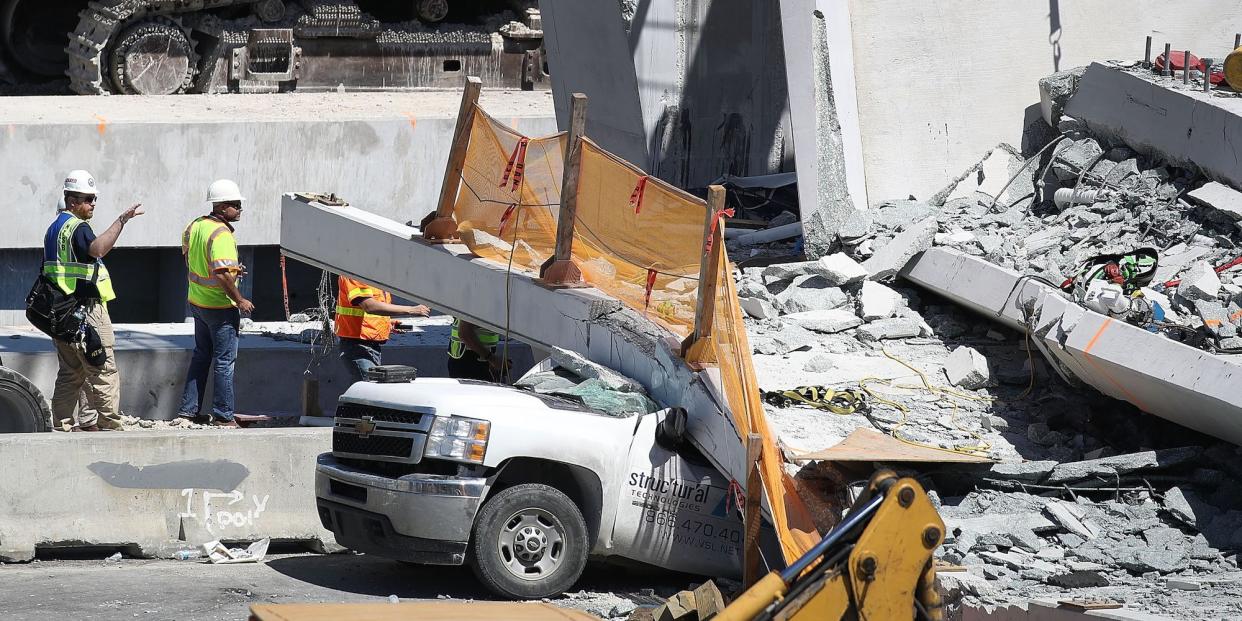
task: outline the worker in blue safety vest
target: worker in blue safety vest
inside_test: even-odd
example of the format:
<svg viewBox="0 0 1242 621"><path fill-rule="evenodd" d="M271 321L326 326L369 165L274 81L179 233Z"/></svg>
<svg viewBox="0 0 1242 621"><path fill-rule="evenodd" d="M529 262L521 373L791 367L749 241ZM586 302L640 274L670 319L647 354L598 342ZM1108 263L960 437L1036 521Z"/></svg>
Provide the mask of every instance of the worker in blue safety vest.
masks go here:
<svg viewBox="0 0 1242 621"><path fill-rule="evenodd" d="M98 365L98 352L87 352L86 341L74 343L54 339L59 365L51 406L55 422L73 419L72 431L99 431L105 429L120 429L120 381L114 352L115 338L107 306L116 296L110 274L101 259L113 249L126 224L133 218L144 214L139 203L122 212L102 234L96 236L89 223L94 214L98 193L95 179L86 170L74 170L66 176L63 186L64 206L58 205L58 215L45 233L43 275L65 293L76 297L85 313L85 321L99 341L91 347L103 348L103 363ZM79 408L79 396L83 393L84 407Z"/></svg>

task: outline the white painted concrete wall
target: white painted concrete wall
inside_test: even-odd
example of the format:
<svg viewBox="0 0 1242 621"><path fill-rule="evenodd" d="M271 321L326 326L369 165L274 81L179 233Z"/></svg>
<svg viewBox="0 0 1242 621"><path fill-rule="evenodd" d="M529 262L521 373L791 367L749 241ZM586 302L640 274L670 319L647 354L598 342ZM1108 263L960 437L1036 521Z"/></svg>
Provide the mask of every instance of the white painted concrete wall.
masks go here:
<svg viewBox="0 0 1242 621"><path fill-rule="evenodd" d="M976 0L850 0L860 123L868 193L872 202L889 198L928 197L979 159L986 150L1001 141L1019 145L1026 108L1039 102L1037 80L1050 73L1104 59L1142 59L1145 35L1153 35L1153 55L1162 50L1165 41L1203 56L1222 58L1232 45L1235 33L1242 28L1242 4L1224 0L1186 0L1174 4L1160 0L1014 0L983 2Z"/></svg>
<svg viewBox="0 0 1242 621"><path fill-rule="evenodd" d="M207 186L218 177L235 178L250 201L238 227L238 242L245 245L278 244L280 194L291 191L331 192L400 221L417 220L435 208L460 100L459 91L396 93L219 96L6 98L0 110L0 194L3 198L0 248L38 248L51 221L65 174L76 167L92 171L102 192L96 214L96 232L108 226L122 209L140 201L148 214L130 223L120 241L121 247L177 247L185 224L208 211L205 200ZM496 118L534 137L556 132L550 92L485 91L480 103Z"/></svg>

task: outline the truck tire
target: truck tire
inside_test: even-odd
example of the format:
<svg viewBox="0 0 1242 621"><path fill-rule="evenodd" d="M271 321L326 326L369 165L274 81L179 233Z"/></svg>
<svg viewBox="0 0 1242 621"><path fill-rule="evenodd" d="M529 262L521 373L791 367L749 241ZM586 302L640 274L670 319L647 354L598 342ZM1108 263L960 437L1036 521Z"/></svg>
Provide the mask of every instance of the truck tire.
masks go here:
<svg viewBox="0 0 1242 621"><path fill-rule="evenodd" d="M0 366L0 433L23 433L48 431L48 422L51 416L49 408L40 391L26 378L13 370Z"/></svg>
<svg viewBox="0 0 1242 621"><path fill-rule="evenodd" d="M479 580L493 593L509 599L540 599L558 595L574 585L584 569L589 549L586 525L580 510L572 500L555 488L541 484L523 484L503 490L485 502L475 521L472 540L472 567Z"/></svg>

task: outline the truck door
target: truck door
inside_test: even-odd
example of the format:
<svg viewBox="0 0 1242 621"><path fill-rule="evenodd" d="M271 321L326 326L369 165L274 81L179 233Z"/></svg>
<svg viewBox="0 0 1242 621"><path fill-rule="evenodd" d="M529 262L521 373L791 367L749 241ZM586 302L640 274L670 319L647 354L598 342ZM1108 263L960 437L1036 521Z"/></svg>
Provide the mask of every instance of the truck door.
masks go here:
<svg viewBox="0 0 1242 621"><path fill-rule="evenodd" d="M741 557L743 530L737 507L730 498L729 481L692 449L670 451L656 442L656 431L662 414L657 413L643 417L638 427L619 489L618 507L613 533L614 552L623 557L673 570L712 576L739 578L741 574Z"/></svg>

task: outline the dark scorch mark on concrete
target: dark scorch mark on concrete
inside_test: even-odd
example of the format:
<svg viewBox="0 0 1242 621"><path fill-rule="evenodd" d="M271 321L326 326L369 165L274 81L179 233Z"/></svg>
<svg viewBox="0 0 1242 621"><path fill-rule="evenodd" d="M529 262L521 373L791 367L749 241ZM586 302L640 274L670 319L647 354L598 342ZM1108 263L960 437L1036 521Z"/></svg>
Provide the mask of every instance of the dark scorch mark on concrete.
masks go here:
<svg viewBox="0 0 1242 621"><path fill-rule="evenodd" d="M210 461L198 459L137 467L129 463L96 462L89 465L88 469L112 486L127 489L184 489L189 488L221 490L225 492L233 490L250 475L248 468L236 462L225 460Z"/></svg>

